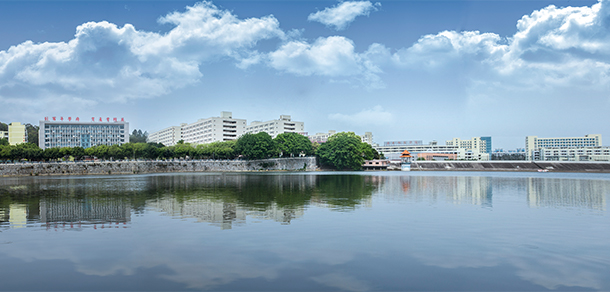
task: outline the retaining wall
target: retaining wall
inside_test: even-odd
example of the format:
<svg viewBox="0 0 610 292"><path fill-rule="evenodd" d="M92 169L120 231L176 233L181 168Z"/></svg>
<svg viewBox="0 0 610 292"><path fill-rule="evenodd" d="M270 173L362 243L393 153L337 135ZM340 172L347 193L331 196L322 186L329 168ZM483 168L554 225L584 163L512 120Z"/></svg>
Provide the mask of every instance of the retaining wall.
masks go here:
<svg viewBox="0 0 610 292"><path fill-rule="evenodd" d="M417 161L412 163L411 168L412 171L531 171L546 170L554 172L587 172L610 173L610 162L598 162L558 161L554 162L548 161Z"/></svg>
<svg viewBox="0 0 610 292"><path fill-rule="evenodd" d="M292 171L302 170L309 171L317 170L316 157L299 157L297 158L282 158L259 160L203 160L181 161L119 161L97 162L71 162L49 163L28 163L0 164L0 176L33 176L56 175L79 175L124 174L153 173L176 172L228 172L251 171L277 171L281 170Z"/></svg>

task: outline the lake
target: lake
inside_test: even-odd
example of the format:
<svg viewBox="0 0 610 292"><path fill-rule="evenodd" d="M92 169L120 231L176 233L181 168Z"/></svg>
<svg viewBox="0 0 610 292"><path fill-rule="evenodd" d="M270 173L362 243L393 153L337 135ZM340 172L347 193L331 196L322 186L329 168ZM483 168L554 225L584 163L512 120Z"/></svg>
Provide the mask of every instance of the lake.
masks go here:
<svg viewBox="0 0 610 292"><path fill-rule="evenodd" d="M610 192L610 174L554 173L448 172L298 172L294 173L195 173L107 176L0 178L0 290L203 290L226 291L260 290L281 291L530 290L610 290L610 218L607 211L607 202Z"/></svg>

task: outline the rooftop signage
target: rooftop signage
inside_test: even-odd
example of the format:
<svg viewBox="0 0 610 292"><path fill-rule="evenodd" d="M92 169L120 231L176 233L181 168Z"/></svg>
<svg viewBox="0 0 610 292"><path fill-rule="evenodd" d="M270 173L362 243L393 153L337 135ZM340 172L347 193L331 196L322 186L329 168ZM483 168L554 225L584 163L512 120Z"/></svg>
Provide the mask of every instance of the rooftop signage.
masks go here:
<svg viewBox="0 0 610 292"><path fill-rule="evenodd" d="M411 140L409 141L396 141L384 142L384 146L397 146L414 145L423 145L423 141L421 140Z"/></svg>
<svg viewBox="0 0 610 292"><path fill-rule="evenodd" d="M59 117L59 118L54 116L50 118L45 116L44 121L65 121L72 122L74 119L74 122L80 122L80 118L78 117L74 118L70 117L64 118L63 116ZM105 121L108 122L119 122L119 118L113 117L115 118L106 117L105 119L101 117L99 117L98 121L101 122ZM91 122L96 122L96 117L91 117ZM124 118L120 117L120 122L125 122Z"/></svg>

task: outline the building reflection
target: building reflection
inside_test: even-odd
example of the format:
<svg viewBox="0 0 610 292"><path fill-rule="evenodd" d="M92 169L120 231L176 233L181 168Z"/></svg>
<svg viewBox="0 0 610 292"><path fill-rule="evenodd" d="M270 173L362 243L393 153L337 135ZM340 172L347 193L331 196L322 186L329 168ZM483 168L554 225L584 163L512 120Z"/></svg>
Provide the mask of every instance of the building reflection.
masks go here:
<svg viewBox="0 0 610 292"><path fill-rule="evenodd" d="M478 205L486 207L492 207L493 187L493 183L492 179L488 177L484 177L424 176L389 176L384 178L383 182L380 186L379 191L384 197L404 198L416 201L426 201L439 202L437 201L451 202L455 204L469 204Z"/></svg>
<svg viewBox="0 0 610 292"><path fill-rule="evenodd" d="M266 220L271 220L285 224L290 224L291 220L297 218L302 217L304 213L304 208L283 208L274 203L261 209L257 209L235 203L226 202L221 200L207 199L193 199L185 201L181 201L173 197L166 197L146 202L148 208L174 216L182 218L192 218L197 220L197 222L205 222L223 229L230 229L234 226L244 225L248 217Z"/></svg>
<svg viewBox="0 0 610 292"><path fill-rule="evenodd" d="M98 227L103 228L113 226L118 227L120 223L124 227L126 223L131 222L131 208L129 202L119 197L103 197L87 196L83 198L58 197L44 198L40 198L40 222L47 225L47 227L60 225L64 228L79 228L85 226L91 226L97 229Z"/></svg>
<svg viewBox="0 0 610 292"><path fill-rule="evenodd" d="M527 202L530 207L574 207L605 211L606 209L606 197L610 192L610 186L607 181L595 180L578 180L537 178L527 178Z"/></svg>

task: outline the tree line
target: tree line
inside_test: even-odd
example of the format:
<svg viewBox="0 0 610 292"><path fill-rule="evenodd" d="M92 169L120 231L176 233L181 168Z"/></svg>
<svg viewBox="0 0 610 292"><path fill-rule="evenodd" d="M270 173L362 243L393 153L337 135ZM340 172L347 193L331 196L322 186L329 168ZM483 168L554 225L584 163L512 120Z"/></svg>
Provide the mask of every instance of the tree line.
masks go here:
<svg viewBox="0 0 610 292"><path fill-rule="evenodd" d="M109 160L138 159L240 159L263 159L277 157L317 156L323 165L340 170L361 170L364 160L379 159L381 155L372 146L361 141L360 137L351 132L338 133L330 137L326 143L313 143L305 136L295 133L283 133L274 138L264 132L254 134L245 134L236 140L195 145L179 141L177 145L171 146L166 146L160 143L131 142L121 145L102 145L86 148L78 147L48 148L43 150L33 143L24 143L13 146L7 145L0 145L0 161L17 161L21 160L36 161L81 160L88 158L94 158ZM142 135L141 131L135 133Z"/></svg>

